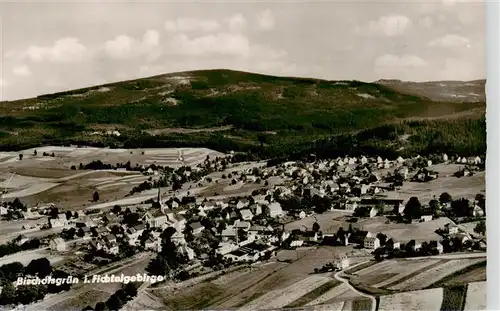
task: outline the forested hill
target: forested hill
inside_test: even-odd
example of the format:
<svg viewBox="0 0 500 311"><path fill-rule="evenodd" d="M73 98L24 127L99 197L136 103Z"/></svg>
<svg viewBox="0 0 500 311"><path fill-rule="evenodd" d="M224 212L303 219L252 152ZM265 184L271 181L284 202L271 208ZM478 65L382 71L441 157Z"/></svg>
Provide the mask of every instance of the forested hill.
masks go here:
<svg viewBox="0 0 500 311"><path fill-rule="evenodd" d="M427 83L419 84L385 80L374 83L354 81L328 81L315 79L280 77L225 70L204 70L163 75L41 96L31 99L0 103L0 148L4 150L16 150L47 144L75 144L105 146L146 147L204 146L224 151L230 150L251 151L267 157L281 156L292 153L313 151L320 147L326 150L345 152L426 152L433 148L463 153L477 153L485 150L485 122L484 81L456 83ZM106 131L119 131L121 136L107 135Z"/></svg>

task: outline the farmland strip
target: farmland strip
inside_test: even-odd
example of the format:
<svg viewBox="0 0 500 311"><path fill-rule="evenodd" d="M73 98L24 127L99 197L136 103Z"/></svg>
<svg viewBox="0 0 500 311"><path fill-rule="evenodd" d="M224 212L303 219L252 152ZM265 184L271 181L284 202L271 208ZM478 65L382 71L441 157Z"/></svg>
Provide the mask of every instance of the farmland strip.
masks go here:
<svg viewBox="0 0 500 311"><path fill-rule="evenodd" d="M451 260L443 264L438 265L412 278L406 280L396 285L391 287L390 289L395 290L411 290L421 288L425 288L435 283L450 274L454 273L463 269L468 266L476 264L487 259L483 258L478 258L480 259L475 259Z"/></svg>
<svg viewBox="0 0 500 311"><path fill-rule="evenodd" d="M424 269L427 270L448 262L448 260L439 260L435 261L430 261L428 265L425 265L420 268L416 271L411 271L408 273L403 274L403 276L399 275L389 279L383 282L376 285L374 286L377 287L382 287L389 288L399 283L401 283L413 278L422 273Z"/></svg>
<svg viewBox="0 0 500 311"><path fill-rule="evenodd" d="M306 294L301 297L285 307L290 308L299 307L303 306L317 298L331 289L341 284L342 283L336 280L332 280L320 286Z"/></svg>

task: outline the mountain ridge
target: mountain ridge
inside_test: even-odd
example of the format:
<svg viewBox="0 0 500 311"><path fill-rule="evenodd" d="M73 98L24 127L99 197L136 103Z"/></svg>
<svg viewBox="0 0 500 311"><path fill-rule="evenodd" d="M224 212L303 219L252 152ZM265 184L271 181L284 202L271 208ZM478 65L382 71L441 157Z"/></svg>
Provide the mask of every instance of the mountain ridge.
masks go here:
<svg viewBox="0 0 500 311"><path fill-rule="evenodd" d="M466 101L461 93L484 94L484 86L479 83L455 83L451 86L438 83L385 85L381 83L342 80L336 81L308 78L281 77L228 70L199 70L172 73L44 95L24 100L0 103L0 148L4 150L21 150L45 144L71 144L109 146L138 145L164 147L173 146L206 146L222 151L231 149L264 152L270 157L291 148L290 152L316 141L340 135L349 135L391 124L395 126L401 121L449 119L453 116L481 121L485 113L485 103L482 96L470 95ZM454 96L444 96L435 90L449 89ZM120 136L107 135L106 131L120 131ZM169 131L169 129L198 129L195 131Z"/></svg>

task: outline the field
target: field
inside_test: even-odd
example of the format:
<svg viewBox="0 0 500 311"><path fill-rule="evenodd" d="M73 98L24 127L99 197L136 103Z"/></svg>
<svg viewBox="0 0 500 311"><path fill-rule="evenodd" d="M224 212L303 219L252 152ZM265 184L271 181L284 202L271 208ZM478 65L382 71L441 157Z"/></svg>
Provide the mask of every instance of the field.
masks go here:
<svg viewBox="0 0 500 311"><path fill-rule="evenodd" d="M110 201L119 199L128 194L131 189L149 178L137 172L118 170L84 171L74 171L70 169L73 165L78 167L80 163L86 164L97 159L107 164L125 163L129 160L133 166L137 164L142 165L156 164L166 166L176 167L184 165L195 165L205 160L207 156L215 157L223 154L207 149L195 148L157 149L120 149L61 147L48 146L37 148L37 156L34 155L34 149L8 153L4 152L0 166L0 188L6 189L7 193L3 195L4 200L12 200L19 197L25 203L37 205L41 202L54 203L69 209L77 209L89 205L93 193L98 190L101 201ZM43 152L54 153L55 157L42 156ZM18 157L19 152L25 156L21 161Z"/></svg>
<svg viewBox="0 0 500 311"><path fill-rule="evenodd" d="M412 182L405 182L400 190L387 193L389 197L396 199L398 198L407 201L410 197L414 196L418 197L420 202L427 204L430 200L444 192L448 192L453 197L463 197L472 200L476 195L485 191L485 171L477 172L472 176L458 178L453 176L453 174L463 168L463 165L453 164L443 165L445 164L431 165L429 169L439 173L439 178L424 183Z"/></svg>
<svg viewBox="0 0 500 311"><path fill-rule="evenodd" d="M378 289L382 289L388 291L411 291L424 289L430 286L437 287L448 284L453 284L461 280L462 285L468 279L474 280L474 272L481 268L486 259L484 258L474 258L452 259L435 257L434 259L428 258L419 258L410 260L404 259L397 259L387 260L354 272L347 270L347 275L349 279L353 284L362 285L375 294L379 293ZM466 271L469 266L471 271Z"/></svg>
<svg viewBox="0 0 500 311"><path fill-rule="evenodd" d="M485 281L481 282L477 282L469 283L467 287L466 297L463 311L468 311L487 310L486 301L486 285L487 285Z"/></svg>
<svg viewBox="0 0 500 311"><path fill-rule="evenodd" d="M318 214L310 217L305 217L305 218L288 223L285 226L285 230L290 231L296 229L302 229L305 227L311 229L313 224L316 222L319 224L321 229L324 233L329 232L337 232L338 228L343 227L346 231L349 225L347 222L337 220L335 219L343 216L353 214L347 211L329 211L322 214Z"/></svg>
<svg viewBox="0 0 500 311"><path fill-rule="evenodd" d="M353 251L350 247L338 248L323 247L293 251L281 251L276 259L282 260L289 259L294 261L290 264L274 262L254 266L251 270L232 272L216 279L198 284L190 288L173 292L167 289L154 289L150 292L159 299L167 306L171 306L174 310L185 309L200 309L207 308L226 309L239 308L243 310L252 310L265 307L276 308L284 307L291 304L307 304L318 296L323 295L322 291L328 292L342 285L334 286L338 284L331 273L312 275L313 270L322 266L333 259L335 254ZM353 292L350 297L357 299L364 298Z"/></svg>
<svg viewBox="0 0 500 311"><path fill-rule="evenodd" d="M436 289L433 289L407 292L384 296L381 297L378 311L399 311L403 310L408 311L418 311L422 310L431 311L436 311L441 310L441 306L443 298L443 291L440 287Z"/></svg>
<svg viewBox="0 0 500 311"><path fill-rule="evenodd" d="M361 226L364 230L375 233L383 233L390 237L403 242L413 240L422 242L424 241L441 240L441 236L440 236L434 232L436 229L445 227L444 225L452 222L447 217L443 217L427 222L407 224L399 223L392 223L386 224L386 217L375 217L373 218L366 219L356 224L357 226Z"/></svg>

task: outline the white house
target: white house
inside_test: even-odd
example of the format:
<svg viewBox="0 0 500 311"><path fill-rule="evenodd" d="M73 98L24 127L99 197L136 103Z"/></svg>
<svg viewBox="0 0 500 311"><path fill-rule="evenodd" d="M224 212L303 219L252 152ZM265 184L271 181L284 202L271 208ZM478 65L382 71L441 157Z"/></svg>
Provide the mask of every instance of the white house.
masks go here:
<svg viewBox="0 0 500 311"><path fill-rule="evenodd" d="M49 248L53 250L55 250L59 252L63 252L67 250L66 243L62 238L54 238L56 239L52 239L49 243Z"/></svg>
<svg viewBox="0 0 500 311"><path fill-rule="evenodd" d="M276 202L274 202L269 205L269 216L273 218L279 217L283 215L284 214L282 209L280 203Z"/></svg>
<svg viewBox="0 0 500 311"><path fill-rule="evenodd" d="M248 209L243 209L240 211L241 217L244 220L251 220L253 219L253 215L251 211Z"/></svg>
<svg viewBox="0 0 500 311"><path fill-rule="evenodd" d="M355 211L358 206L357 202L349 202L345 204L345 209L348 211L353 211L351 212Z"/></svg>
<svg viewBox="0 0 500 311"><path fill-rule="evenodd" d="M378 238L374 237L366 237L364 240L364 248L369 249L376 249L380 247L380 241Z"/></svg>
<svg viewBox="0 0 500 311"><path fill-rule="evenodd" d="M484 216L484 212L482 208L477 205L474 205L473 214L474 217L477 217Z"/></svg>
<svg viewBox="0 0 500 311"><path fill-rule="evenodd" d="M443 154L442 158L444 162L447 162L449 159L447 154Z"/></svg>
<svg viewBox="0 0 500 311"><path fill-rule="evenodd" d="M420 221L422 222L426 222L434 220L433 219L433 215L423 215L420 217Z"/></svg>
<svg viewBox="0 0 500 311"><path fill-rule="evenodd" d="M458 234L459 232L459 228L456 226L449 226L448 231L448 232L450 235L453 234Z"/></svg>
<svg viewBox="0 0 500 311"><path fill-rule="evenodd" d="M400 156L395 160L400 164L404 163L405 160Z"/></svg>
<svg viewBox="0 0 500 311"><path fill-rule="evenodd" d="M363 166L365 164L368 163L368 159L364 156L362 156L360 161Z"/></svg>
<svg viewBox="0 0 500 311"><path fill-rule="evenodd" d="M301 211L298 216L299 216L300 219L304 219L306 217L306 213L303 211Z"/></svg>
<svg viewBox="0 0 500 311"><path fill-rule="evenodd" d="M166 223L168 219L166 215L164 214L159 210L155 210L153 211L149 211L144 215L143 219L153 228L160 228Z"/></svg>
<svg viewBox="0 0 500 311"><path fill-rule="evenodd" d="M474 159L474 164L475 164L477 165L482 163L482 161L480 157L478 156L477 155Z"/></svg>
<svg viewBox="0 0 500 311"><path fill-rule="evenodd" d="M7 215L8 211L8 209L2 205L0 205L0 215Z"/></svg>
<svg viewBox="0 0 500 311"><path fill-rule="evenodd" d="M378 209L376 207L372 207L370 211L370 218L376 217L378 214Z"/></svg>

